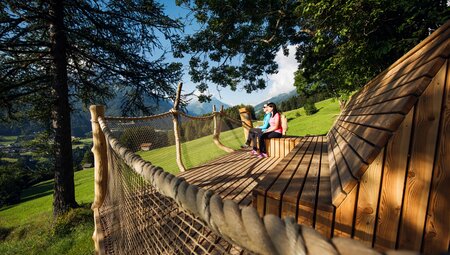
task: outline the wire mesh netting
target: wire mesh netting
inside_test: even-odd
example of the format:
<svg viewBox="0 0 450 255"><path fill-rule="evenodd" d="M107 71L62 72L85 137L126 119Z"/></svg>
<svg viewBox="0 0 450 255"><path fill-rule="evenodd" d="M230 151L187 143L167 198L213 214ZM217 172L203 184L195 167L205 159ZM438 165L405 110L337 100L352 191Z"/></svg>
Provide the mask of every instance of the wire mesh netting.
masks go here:
<svg viewBox="0 0 450 255"><path fill-rule="evenodd" d="M179 170L175 158L176 152L174 128L173 120L174 116L171 112L149 117L131 118L117 118L107 117L106 120L113 134L119 141L123 145L139 155L145 160L150 162L154 165L160 166L170 173L178 173ZM181 156L184 166L188 169L202 164L224 155L227 153L216 146L213 141L213 137L215 125L213 114L198 117L190 116L181 112L177 115L179 126L179 137L181 145ZM244 134L241 126L241 122L230 118L224 115L216 125L220 125L220 140L223 145L233 149L237 149L244 143Z"/></svg>
<svg viewBox="0 0 450 255"><path fill-rule="evenodd" d="M110 254L230 254L250 254L218 236L196 217L181 209L175 201L157 192L150 183L134 172L112 149L108 147L108 183L105 201L99 209L100 222L104 233L105 253Z"/></svg>

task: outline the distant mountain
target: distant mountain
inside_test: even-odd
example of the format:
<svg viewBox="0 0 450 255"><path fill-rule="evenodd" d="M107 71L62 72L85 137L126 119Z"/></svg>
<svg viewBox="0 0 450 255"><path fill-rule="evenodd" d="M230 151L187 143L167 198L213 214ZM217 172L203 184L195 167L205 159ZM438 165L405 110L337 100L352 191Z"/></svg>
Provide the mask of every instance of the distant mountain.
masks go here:
<svg viewBox="0 0 450 255"><path fill-rule="evenodd" d="M215 105L217 110L218 111L223 104L224 108L228 108L231 106L227 104L226 104L214 97L213 96L210 102L201 103L195 98L190 102L186 108L188 114L196 116L205 114L213 112L212 111L213 105Z"/></svg>
<svg viewBox="0 0 450 255"><path fill-rule="evenodd" d="M281 102L286 100L287 99L298 95L296 91L297 90L293 90L287 93L283 93L281 94L264 101L254 106L255 111L257 112L261 110L264 104L265 104L268 102L272 102L276 104L278 106Z"/></svg>

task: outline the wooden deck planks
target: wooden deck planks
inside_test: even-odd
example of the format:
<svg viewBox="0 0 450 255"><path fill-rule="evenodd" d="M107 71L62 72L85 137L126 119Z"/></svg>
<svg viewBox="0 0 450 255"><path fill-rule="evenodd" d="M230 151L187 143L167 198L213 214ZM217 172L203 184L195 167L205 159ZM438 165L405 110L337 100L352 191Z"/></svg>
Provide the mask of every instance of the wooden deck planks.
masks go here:
<svg viewBox="0 0 450 255"><path fill-rule="evenodd" d="M371 248L374 236L376 217L378 202L384 158L384 151L382 151L369 167L360 180L360 186L356 211L354 238L360 240Z"/></svg>
<svg viewBox="0 0 450 255"><path fill-rule="evenodd" d="M375 146L346 129L336 125L337 126L333 129L338 133L339 133L353 150L357 153L364 163L369 164L372 162L379 153L380 152L380 148Z"/></svg>
<svg viewBox="0 0 450 255"><path fill-rule="evenodd" d="M345 128L345 129L371 144L379 148L383 147L387 142L392 133L387 131L369 127L358 125L352 124L345 122L342 121L338 121L335 126L336 128L339 127Z"/></svg>
<svg viewBox="0 0 450 255"><path fill-rule="evenodd" d="M252 173L252 177L244 179L242 183L237 183L233 185L234 190L230 193L223 197L237 201L241 205L247 206L251 204L253 199L252 193L257 184L264 178L267 173L271 171L271 169L281 160L278 158L270 158L260 169L256 169L259 171Z"/></svg>
<svg viewBox="0 0 450 255"><path fill-rule="evenodd" d="M292 150L286 157L281 160L279 164L274 168L274 170L269 173L268 172L267 178L264 178L264 180L260 182L256 190L262 194L265 194L266 192L272 185L279 176L295 157L297 154L299 150ZM300 146L297 148L302 148L303 146L307 146L306 143L306 139L304 139L296 146Z"/></svg>
<svg viewBox="0 0 450 255"><path fill-rule="evenodd" d="M386 130L393 132L397 130L398 127L403 120L405 115L396 113L391 114L384 114L383 118L378 117L380 116L375 115L353 116L343 116L339 117L339 120L344 121L350 123L376 128Z"/></svg>
<svg viewBox="0 0 450 255"><path fill-rule="evenodd" d="M442 97L447 69L444 65L419 100L417 104L416 113L414 123L415 128L411 154L411 158L407 177L402 214L402 219L399 232L398 247L402 249L409 249L420 250L426 217L427 204L431 183L432 171L423 171L423 169L433 169L434 158L427 155L435 155L437 137L442 105Z"/></svg>
<svg viewBox="0 0 450 255"><path fill-rule="evenodd" d="M339 172L337 166L336 159L334 154L333 147L331 142L329 142L328 145L328 157L330 168L330 182L332 199L333 205L337 207L345 198L347 194L343 189L341 180ZM326 137L331 141L330 137Z"/></svg>
<svg viewBox="0 0 450 255"><path fill-rule="evenodd" d="M297 189L296 185L290 185L289 189L286 191L285 196L289 196L296 197L298 206L298 210L296 213L296 217L301 225L302 222L309 223L311 227L314 227L315 223L317 204L320 199L318 190L319 188L321 164L321 156L323 140L323 137L319 137L316 141L314 152L313 156L310 162L309 168L302 188L298 187ZM308 215L310 217L305 217Z"/></svg>
<svg viewBox="0 0 450 255"><path fill-rule="evenodd" d="M418 79L424 77L433 77L437 72L443 64L446 58L438 57L418 67L414 70L408 73L404 73L399 77L392 77L388 78L377 84L377 86L369 90L365 90L357 95L357 97L352 100L347 107L347 109L351 109L354 105L358 105L371 98L381 95L410 82Z"/></svg>
<svg viewBox="0 0 450 255"><path fill-rule="evenodd" d="M194 179L201 179L205 177L206 175L211 174L222 169L224 162L239 162L242 158L246 157L246 155L242 153L236 154L238 153L231 153L216 159L203 165L190 169L187 171L183 173L182 173L178 175L184 178L184 179L188 181L192 181ZM201 170L208 168L208 172Z"/></svg>
<svg viewBox="0 0 450 255"><path fill-rule="evenodd" d="M328 149L327 138L328 137L324 136L321 150L320 171L320 175L318 191L318 199L316 205L316 212L314 225L315 229L325 236L331 239L333 232L333 228L335 208L332 204L331 188L330 177L330 171L328 159Z"/></svg>
<svg viewBox="0 0 450 255"><path fill-rule="evenodd" d="M403 97L392 99L388 98L384 101L371 105L350 109L342 113L343 116L352 115L356 116L361 115L382 115L388 113L398 113L406 115L417 100L417 96L412 95L408 95Z"/></svg>
<svg viewBox="0 0 450 255"><path fill-rule="evenodd" d="M428 86L432 79L426 75L421 77L399 86L393 88L375 96L369 95L363 100L359 103L347 108L344 112L365 107L373 106L390 100L412 95L415 96L419 96L423 93L424 89Z"/></svg>
<svg viewBox="0 0 450 255"><path fill-rule="evenodd" d="M356 95L355 95L358 100L360 96L367 93L369 91L374 90L376 86L382 81L393 76L398 74L412 72L411 68L412 64L420 65L426 62L439 56L440 57L447 58L449 54L449 35L450 33L448 29L448 23L441 27L442 34L435 33L431 36L427 38L419 44L398 60L387 69L383 72L378 75L373 79Z"/></svg>
<svg viewBox="0 0 450 255"><path fill-rule="evenodd" d="M291 179L295 173L299 164L304 156L309 152L312 139L311 137L308 137L300 148L296 152L292 159L284 166L282 164L282 170L277 177L270 180L273 183L266 190L266 196L280 200ZM285 181L279 181L283 179Z"/></svg>
<svg viewBox="0 0 450 255"><path fill-rule="evenodd" d="M450 209L450 201L449 197L450 191L450 155L450 128L450 65L447 61L447 76L442 107L443 110L438 143L438 151L439 153L434 168L431 190L431 194L427 212L427 217L425 229L425 234L423 242L422 250L432 254L441 252L449 249L450 245L450 219L449 215Z"/></svg>
<svg viewBox="0 0 450 255"><path fill-rule="evenodd" d="M378 219L376 229L377 229L374 243L374 247L381 249L394 249L396 244L397 231L399 226L400 214L402 203L405 178L407 170L408 155L409 151L414 107L408 114L397 132L396 131L386 147L386 153L383 171L381 192L380 195L380 201L378 207Z"/></svg>
<svg viewBox="0 0 450 255"><path fill-rule="evenodd" d="M235 189L235 183L241 180L245 180L251 178L256 174L257 174L260 169L265 169L267 164L270 164L277 159L273 158L269 158L264 160L257 160L252 158L247 162L240 164L236 165L233 172L227 172L224 178L214 186L210 186L209 189L213 190L217 193L220 194L225 191L229 189Z"/></svg>
<svg viewBox="0 0 450 255"><path fill-rule="evenodd" d="M184 173L180 174L181 177L185 178L186 181L194 183L198 181L204 182L204 180L208 180L207 176L214 176L223 175L223 171L229 171L229 167L234 165L239 164L249 159L248 155L244 153L232 153L224 157L219 159L221 161L218 161L213 164L209 164L192 169ZM190 174L189 175L185 177L186 174Z"/></svg>
<svg viewBox="0 0 450 255"><path fill-rule="evenodd" d="M357 183L357 181L354 177L351 172L351 169L347 164L345 157L339 147L338 141L336 141L335 135L331 132L330 131L328 138L330 140L328 140L331 145L332 151L334 155L334 158L337 169L337 171L343 192L344 191L346 195L350 192ZM331 168L332 172L335 168ZM333 204L335 200L333 196Z"/></svg>
<svg viewBox="0 0 450 255"><path fill-rule="evenodd" d="M299 201L300 195L310 191L304 189L304 185L309 177L310 162L311 164L313 156L317 154L316 148L317 142L320 137L312 137L310 146L299 163L296 170L290 178L290 179L286 181L287 185L283 189L279 191L281 194L280 198L281 202L281 213L282 217L291 216L297 219L300 213L298 210L303 209L305 215L307 212L310 217L303 215L303 222L308 218L309 225L312 226L314 204L306 208L297 208L300 206ZM288 203L292 204L293 208L289 206L285 207ZM316 190L311 192L316 192ZM319 163L318 159L317 163ZM319 167L317 164L317 168ZM320 154L320 147L319 152Z"/></svg>

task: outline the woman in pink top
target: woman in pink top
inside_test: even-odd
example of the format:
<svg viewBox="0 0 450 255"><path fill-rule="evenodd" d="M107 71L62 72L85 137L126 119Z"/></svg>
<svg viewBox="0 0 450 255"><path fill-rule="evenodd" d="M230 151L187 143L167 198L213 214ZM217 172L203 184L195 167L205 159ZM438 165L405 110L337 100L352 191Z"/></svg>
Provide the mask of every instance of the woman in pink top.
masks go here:
<svg viewBox="0 0 450 255"><path fill-rule="evenodd" d="M263 141L267 138L281 138L282 136L281 116L277 109L276 105L273 103L268 103L267 106L267 110L271 113L271 117L269 121L270 126L259 136L259 142L260 154L257 156L260 158L264 158L268 156L266 150L265 141ZM253 147L253 151L256 155L256 147Z"/></svg>

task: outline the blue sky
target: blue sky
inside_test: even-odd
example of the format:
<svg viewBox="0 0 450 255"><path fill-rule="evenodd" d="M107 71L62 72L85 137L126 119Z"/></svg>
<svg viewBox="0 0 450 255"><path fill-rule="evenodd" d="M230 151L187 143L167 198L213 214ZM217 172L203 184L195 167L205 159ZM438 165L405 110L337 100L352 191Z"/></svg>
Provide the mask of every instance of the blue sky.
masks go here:
<svg viewBox="0 0 450 255"><path fill-rule="evenodd" d="M265 76L268 86L263 90L255 91L250 94L246 93L243 89L238 87L237 91L232 91L228 88L217 88L215 84L209 84L209 89L207 93L211 94L218 99L230 105L234 105L242 103L254 105L264 101L274 96L291 91L295 89L293 85L294 79L294 73L297 69L297 65L294 54L295 50L295 46L289 46L290 52L289 57L285 57L280 50L275 59L279 65L279 69L277 74ZM175 0L160 0L159 2L165 6L165 11L171 18L185 17L188 12L187 10L175 5ZM183 92L190 92L195 90L195 85L190 80L187 64L188 58L184 59L174 59L178 62L182 62L184 66L183 87ZM185 33L193 33L198 25L194 24L185 28ZM173 58L170 56L166 56L170 62Z"/></svg>

